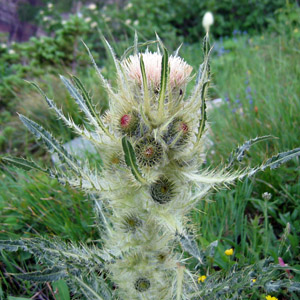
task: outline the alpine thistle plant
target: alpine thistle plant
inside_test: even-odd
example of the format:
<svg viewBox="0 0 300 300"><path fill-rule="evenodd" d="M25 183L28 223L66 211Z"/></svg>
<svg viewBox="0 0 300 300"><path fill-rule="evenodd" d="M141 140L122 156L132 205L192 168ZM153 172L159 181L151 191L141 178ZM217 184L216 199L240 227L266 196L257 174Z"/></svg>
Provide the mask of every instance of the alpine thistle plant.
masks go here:
<svg viewBox="0 0 300 300"><path fill-rule="evenodd" d="M61 75L61 80L84 114L92 130L74 123L36 85L48 104L64 122L78 134L91 141L96 146L103 161L101 172L84 161L80 161L74 157L48 132L35 122L22 115L20 119L24 124L50 151L58 154L63 166L45 169L31 161L20 158L4 157L6 161L26 170L33 169L47 173L61 182L86 191L95 199L95 208L103 243L101 247L76 246L55 240L35 239L0 242L0 248L15 251L20 248L33 253L50 267L44 271L16 275L20 278L38 281L51 281L65 278L75 289L80 289L87 299L121 299L125 300L144 299L198 299L213 292L213 288L204 290L202 285L213 282L204 275L199 280L199 275L186 267L186 260L183 256L183 250L193 257L199 265L204 264L203 255L190 233L194 230L189 223L189 214L210 190L221 185L227 185L268 167L273 168L299 154L300 149L278 154L257 168L233 169L235 163L241 161L245 152L255 143L268 138L264 137L250 140L233 152L227 164L215 170L203 169L202 151L206 120L206 107L205 102L210 81L209 52L208 33L204 40L204 60L197 73L195 86L187 98L186 87L192 77L192 67L179 57L178 50L171 56L158 37L157 41L159 46L157 51L140 53L136 36L132 55L118 60L107 42L116 68L117 88L113 88L102 75L87 47L101 84L109 95L109 109L103 117L99 114L88 93L78 78L74 76L69 80Z"/></svg>

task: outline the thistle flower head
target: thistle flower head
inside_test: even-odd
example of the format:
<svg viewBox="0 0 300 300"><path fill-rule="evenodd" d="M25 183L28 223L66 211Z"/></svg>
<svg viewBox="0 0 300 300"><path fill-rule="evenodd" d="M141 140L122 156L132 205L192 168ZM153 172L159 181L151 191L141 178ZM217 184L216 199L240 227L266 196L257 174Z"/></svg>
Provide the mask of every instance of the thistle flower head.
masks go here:
<svg viewBox="0 0 300 300"><path fill-rule="evenodd" d="M130 78L140 85L142 84L142 74L140 66L140 59L142 54L144 63L147 80L155 89L159 88L161 80L161 74L162 56L159 52L154 52L146 51L145 53L136 55L132 55L127 58L123 63L126 72ZM192 71L192 67L186 63L183 59L177 56L169 56L169 64L170 72L169 76L170 84L171 88L182 86L186 84Z"/></svg>

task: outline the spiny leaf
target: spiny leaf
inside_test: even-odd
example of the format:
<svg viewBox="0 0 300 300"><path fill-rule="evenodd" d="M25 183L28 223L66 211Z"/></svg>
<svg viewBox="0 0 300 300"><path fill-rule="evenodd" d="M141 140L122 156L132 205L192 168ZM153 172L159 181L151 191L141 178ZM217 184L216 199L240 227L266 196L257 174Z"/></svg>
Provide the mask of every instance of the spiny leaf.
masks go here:
<svg viewBox="0 0 300 300"><path fill-rule="evenodd" d="M178 236L180 242L183 249L186 251L199 261L200 264L203 264L203 258L197 244L195 240L191 240L186 234L181 234L177 232L176 231L176 236Z"/></svg>
<svg viewBox="0 0 300 300"><path fill-rule="evenodd" d="M90 113L100 127L108 136L112 137L108 130L104 125L101 119L99 114L96 110L91 98L85 88L81 82L76 76L72 76L72 78L78 90L80 90L82 94L82 96L85 101L85 103Z"/></svg>
<svg viewBox="0 0 300 300"><path fill-rule="evenodd" d="M68 274L67 272L59 267L54 266L54 267L46 269L42 271L38 271L27 273L10 274L20 279L25 280L39 282L50 282L59 280L66 277Z"/></svg>
<svg viewBox="0 0 300 300"><path fill-rule="evenodd" d="M200 122L197 135L197 140L199 141L201 138L205 128L205 124L207 119L206 110L205 95L206 89L208 85L209 81L205 82L202 88L201 95L201 115Z"/></svg>
<svg viewBox="0 0 300 300"><path fill-rule="evenodd" d="M282 281L280 280L276 281L271 281L266 283L265 286L266 292L271 293L269 292L274 292L279 291L282 285Z"/></svg>
<svg viewBox="0 0 300 300"><path fill-rule="evenodd" d="M142 77L143 86L144 100L145 110L145 114L148 115L150 111L150 99L149 95L147 79L144 62L143 60L143 56L141 54L140 56L140 66Z"/></svg>
<svg viewBox="0 0 300 300"><path fill-rule="evenodd" d="M138 35L136 30L135 29L134 42L134 55L137 55L138 53Z"/></svg>
<svg viewBox="0 0 300 300"><path fill-rule="evenodd" d="M288 288L288 291L291 292L300 292L300 282L292 282Z"/></svg>
<svg viewBox="0 0 300 300"><path fill-rule="evenodd" d="M66 162L70 168L71 167L75 172L78 172L79 168L79 164L76 159L69 154L62 145L60 145L58 141L47 131L44 128L33 121L24 116L20 114L19 117L20 119L23 123L35 136L37 140L42 140L42 141L47 147L51 153L56 152L62 162Z"/></svg>
<svg viewBox="0 0 300 300"><path fill-rule="evenodd" d="M94 297L91 299L98 300L105 300L97 293L81 279L77 277L75 277L75 279L79 284L82 288L92 295Z"/></svg>
<svg viewBox="0 0 300 300"><path fill-rule="evenodd" d="M89 121L95 126L98 127L98 124L90 110L84 99L80 93L78 91L72 84L69 80L64 77L65 76L60 75L61 80L68 90L71 96L76 102L80 108L84 113Z"/></svg>
<svg viewBox="0 0 300 300"><path fill-rule="evenodd" d="M33 161L24 159L24 158L11 157L7 156L8 157L1 157L1 160L6 161L16 167L24 170L27 171L34 169L40 171L45 172L47 171L38 165Z"/></svg>
<svg viewBox="0 0 300 300"><path fill-rule="evenodd" d="M164 46L163 51L163 53L161 71L161 75L160 90L158 102L158 113L160 117L162 117L164 112L164 106L166 94L166 90L168 77L168 68L169 70L168 63L168 53L166 48Z"/></svg>
<svg viewBox="0 0 300 300"><path fill-rule="evenodd" d="M218 245L218 240L217 240L213 242L207 247L207 256L211 257L212 258L213 258L215 254L215 250Z"/></svg>
<svg viewBox="0 0 300 300"><path fill-rule="evenodd" d="M27 248L25 244L24 244L22 240L18 240L14 241L10 240L0 240L0 250L6 250L12 252L18 251L19 249L26 250L27 250Z"/></svg>
<svg viewBox="0 0 300 300"><path fill-rule="evenodd" d="M45 99L50 108L54 110L58 117L63 120L63 121L67 126L71 128L78 134L83 136L97 144L98 142L94 137L92 133L86 129L82 124L81 126L82 128L75 124L73 120L69 119L63 114L62 110L58 108L54 102L46 96L46 94L42 91L38 85L33 82L30 82L40 93Z"/></svg>
<svg viewBox="0 0 300 300"><path fill-rule="evenodd" d="M123 136L122 141L122 145L125 157L125 161L127 165L127 166L131 168L132 173L136 179L142 183L146 183L146 181L142 176L139 170L136 162L136 158L134 150L131 144L127 138Z"/></svg>
<svg viewBox="0 0 300 300"><path fill-rule="evenodd" d="M100 71L89 49L87 45L82 41L82 42L87 50L90 58L99 77L102 85L106 90L108 94L114 98L115 96L115 95L111 87L107 81L103 76Z"/></svg>
<svg viewBox="0 0 300 300"><path fill-rule="evenodd" d="M226 168L228 168L232 166L235 160L239 162L241 162L245 154L245 152L249 150L251 146L259 142L264 141L269 139L274 138L274 137L270 135L265 135L267 136L256 137L258 138L251 139L247 141L241 146L231 153L228 164Z"/></svg>
<svg viewBox="0 0 300 300"><path fill-rule="evenodd" d="M157 40L153 40L155 41L150 41L142 43L137 43L137 45L131 46L127 49L125 51L120 60L123 61L129 54L129 52L130 54L133 50L135 54L135 49L141 47L147 46L152 44L157 43Z"/></svg>
<svg viewBox="0 0 300 300"><path fill-rule="evenodd" d="M295 148L295 149L285 152L280 153L272 157L266 161L267 162L263 164L260 169L263 171L267 168L274 169L278 167L282 164L294 158L295 157L300 156L300 148Z"/></svg>

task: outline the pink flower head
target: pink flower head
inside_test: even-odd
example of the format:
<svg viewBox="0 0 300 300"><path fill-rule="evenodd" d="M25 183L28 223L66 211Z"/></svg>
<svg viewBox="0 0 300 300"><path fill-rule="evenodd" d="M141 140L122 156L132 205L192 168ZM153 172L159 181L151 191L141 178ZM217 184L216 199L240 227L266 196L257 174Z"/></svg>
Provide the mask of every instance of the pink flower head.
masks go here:
<svg viewBox="0 0 300 300"><path fill-rule="evenodd" d="M280 266L284 267L288 266L288 265L284 263L283 259L280 257L278 257L278 261ZM291 274L289 269L286 269L287 274L288 272L288 277L290 278L294 278L293 277Z"/></svg>
<svg viewBox="0 0 300 300"><path fill-rule="evenodd" d="M180 87L188 82L189 76L192 71L192 67L186 63L183 59L177 56L169 56L169 63L170 71L169 78L170 84L172 89L176 87ZM161 71L162 55L156 52L152 53L152 52L147 51L142 54L145 67L145 71L148 83L150 85L157 89L158 89L160 85L161 75ZM129 56L123 63L126 72L129 76L132 79L140 85L142 84L142 75L140 67L140 60L141 54Z"/></svg>

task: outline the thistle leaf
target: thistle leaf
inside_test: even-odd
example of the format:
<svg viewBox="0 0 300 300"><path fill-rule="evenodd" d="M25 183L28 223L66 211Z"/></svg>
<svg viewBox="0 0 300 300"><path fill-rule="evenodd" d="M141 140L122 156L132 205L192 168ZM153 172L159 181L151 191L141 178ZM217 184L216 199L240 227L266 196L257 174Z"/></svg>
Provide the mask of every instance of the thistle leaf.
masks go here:
<svg viewBox="0 0 300 300"><path fill-rule="evenodd" d="M145 114L148 115L150 111L150 99L149 95L147 79L144 62L143 60L143 56L141 54L140 56L140 67L142 76L143 88L144 99L145 109Z"/></svg>
<svg viewBox="0 0 300 300"><path fill-rule="evenodd" d="M208 257L209 257L213 258L215 254L215 249L217 248L218 244L218 240L217 240L213 242L207 247L207 251L206 252Z"/></svg>
<svg viewBox="0 0 300 300"><path fill-rule="evenodd" d="M50 282L59 280L66 277L69 274L64 270L59 267L55 266L54 267L46 269L42 271L38 271L27 273L20 273L16 274L16 273L11 274L11 275L20 279L25 280L39 282Z"/></svg>
<svg viewBox="0 0 300 300"><path fill-rule="evenodd" d="M243 145L239 147L234 151L231 154L228 161L229 161L227 167L225 168L229 168L233 165L234 161L236 161L241 162L244 157L246 151L249 151L250 147L255 144L259 142L264 141L269 139L274 138L274 137L270 135L265 135L267 136L263 136L248 140Z"/></svg>
<svg viewBox="0 0 300 300"><path fill-rule="evenodd" d="M77 277L74 277L77 282L81 287L83 289L87 292L94 298L91 299L98 300L105 300L88 285L81 279Z"/></svg>
<svg viewBox="0 0 300 300"><path fill-rule="evenodd" d="M97 144L99 141L94 138L93 134L89 131L82 125L81 126L82 128L75 124L73 120L69 119L63 114L62 110L58 108L54 102L46 96L46 94L42 91L38 85L32 82L31 83L40 93L45 99L50 108L54 110L57 115L68 127L73 129L76 133L85 137L93 142Z"/></svg>
<svg viewBox="0 0 300 300"><path fill-rule="evenodd" d="M134 150L131 144L127 138L123 136L122 140L122 144L123 150L125 157L125 161L127 165L131 169L132 173L136 179L142 183L146 183L146 181L142 176L139 170L136 162L136 158Z"/></svg>
<svg viewBox="0 0 300 300"><path fill-rule="evenodd" d="M300 282L291 282L290 286L288 287L288 291L291 292L300 292Z"/></svg>
<svg viewBox="0 0 300 300"><path fill-rule="evenodd" d="M16 167L24 170L27 171L34 169L40 171L45 172L47 171L38 165L33 161L24 159L24 158L11 157L7 156L9 157L1 157L1 160L6 161Z"/></svg>
<svg viewBox="0 0 300 300"><path fill-rule="evenodd" d="M87 50L90 58L99 77L102 85L106 90L108 94L114 98L115 98L115 95L111 87L107 81L103 76L100 71L89 49L87 45L82 41L82 42Z"/></svg>
<svg viewBox="0 0 300 300"><path fill-rule="evenodd" d="M201 92L201 113L200 122L197 135L197 140L199 141L201 138L205 128L205 124L207 119L206 110L205 95L207 86L208 86L209 81L206 81L203 86Z"/></svg>
<svg viewBox="0 0 300 300"><path fill-rule="evenodd" d="M95 119L97 123L103 131L104 132L109 136L112 137L112 136L109 132L109 131L104 125L100 117L100 115L96 110L91 98L85 88L81 82L76 76L72 76L72 78L77 88L82 94L82 96L85 102L86 106L89 111L91 116Z"/></svg>
<svg viewBox="0 0 300 300"><path fill-rule="evenodd" d="M59 144L59 142L47 131L42 127L33 121L24 116L20 114L19 117L20 119L23 123L35 136L37 140L41 140L46 146L49 149L50 153L56 152L58 154L59 158L62 162L66 162L71 169L78 173L79 167L79 162L67 152L63 146Z"/></svg>
<svg viewBox="0 0 300 300"><path fill-rule="evenodd" d="M82 112L86 115L87 118L91 123L93 125L97 128L98 128L98 123L92 114L89 108L81 94L78 91L72 84L69 80L64 77L65 76L60 75L61 80L68 90L71 96L76 102L80 108Z"/></svg>
<svg viewBox="0 0 300 300"><path fill-rule="evenodd" d="M163 53L161 71L161 75L160 90L158 102L158 113L160 117L162 117L164 112L164 105L165 101L166 91L168 76L168 53L165 47L163 47Z"/></svg>
<svg viewBox="0 0 300 300"><path fill-rule="evenodd" d="M199 261L200 264L203 264L203 258L201 253L195 240L191 240L190 237L182 233L183 234L181 234L177 232L176 233L175 235L178 236L179 240L181 244L182 248Z"/></svg>
<svg viewBox="0 0 300 300"><path fill-rule="evenodd" d="M14 241L10 240L0 240L0 250L4 250L12 252L19 251L17 250L21 249L26 251L27 249L26 245L24 244L22 240L18 240Z"/></svg>
<svg viewBox="0 0 300 300"><path fill-rule="evenodd" d="M300 156L300 148L295 148L295 149L285 152L280 153L272 157L266 161L266 163L261 166L260 168L263 172L266 168L274 169L278 167L282 164L294 158L295 157Z"/></svg>
<svg viewBox="0 0 300 300"><path fill-rule="evenodd" d="M134 42L134 55L137 55L139 51L138 50L138 35L136 30L135 29Z"/></svg>
<svg viewBox="0 0 300 300"><path fill-rule="evenodd" d="M280 280L276 281L272 281L268 282L265 284L265 288L266 292L271 293L269 292L274 292L279 291L282 285L282 281Z"/></svg>
<svg viewBox="0 0 300 300"><path fill-rule="evenodd" d="M133 51L135 54L135 49L141 47L147 46L152 44L157 43L157 40L153 40L155 41L150 41L142 43L137 43L136 45L128 47L125 51L121 57L121 59L119 60L123 61L129 54L130 53Z"/></svg>

